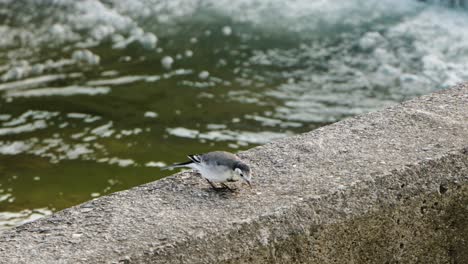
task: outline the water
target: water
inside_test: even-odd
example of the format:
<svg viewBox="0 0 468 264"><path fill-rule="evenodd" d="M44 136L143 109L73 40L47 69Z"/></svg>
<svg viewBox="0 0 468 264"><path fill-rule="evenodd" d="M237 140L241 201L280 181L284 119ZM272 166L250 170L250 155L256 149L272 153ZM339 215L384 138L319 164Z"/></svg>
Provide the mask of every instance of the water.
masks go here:
<svg viewBox="0 0 468 264"><path fill-rule="evenodd" d="M160 171L159 167L184 159L185 154L222 149L236 152L279 138L307 131L354 115L371 111L466 80L468 76L468 19L466 11L407 0L392 1L354 0L345 2L297 0L285 2L276 0L210 1L163 1L141 0L74 1L46 0L24 1L0 0L0 228L13 226L96 197L161 178L172 172Z"/></svg>

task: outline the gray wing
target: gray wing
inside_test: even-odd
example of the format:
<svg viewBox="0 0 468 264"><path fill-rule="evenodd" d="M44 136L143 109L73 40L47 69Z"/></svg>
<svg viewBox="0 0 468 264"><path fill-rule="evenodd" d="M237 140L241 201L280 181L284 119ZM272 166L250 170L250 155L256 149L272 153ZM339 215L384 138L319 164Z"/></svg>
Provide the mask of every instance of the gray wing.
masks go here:
<svg viewBox="0 0 468 264"><path fill-rule="evenodd" d="M201 161L208 164L213 165L223 165L232 168L235 164L239 162L239 158L235 155L231 153L222 151L213 151L215 152L211 152L204 154L200 155Z"/></svg>

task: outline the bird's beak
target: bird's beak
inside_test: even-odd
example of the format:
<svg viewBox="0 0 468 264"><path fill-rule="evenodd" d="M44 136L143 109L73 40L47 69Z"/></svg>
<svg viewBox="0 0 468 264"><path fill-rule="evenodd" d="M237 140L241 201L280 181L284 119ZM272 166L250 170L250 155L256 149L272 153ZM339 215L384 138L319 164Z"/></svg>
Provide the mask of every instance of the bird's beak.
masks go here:
<svg viewBox="0 0 468 264"><path fill-rule="evenodd" d="M251 181L249 180L245 180L249 186L251 188L252 188L251 183Z"/></svg>

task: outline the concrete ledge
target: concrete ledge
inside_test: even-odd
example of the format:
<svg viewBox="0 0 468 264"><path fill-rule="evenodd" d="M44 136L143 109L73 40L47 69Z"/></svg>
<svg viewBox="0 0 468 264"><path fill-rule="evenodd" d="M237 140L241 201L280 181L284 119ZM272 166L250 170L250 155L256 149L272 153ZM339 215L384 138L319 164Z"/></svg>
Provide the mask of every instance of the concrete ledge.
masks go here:
<svg viewBox="0 0 468 264"><path fill-rule="evenodd" d="M468 263L468 85L461 85L451 89L415 99L381 111L352 118L300 135L255 148L239 154L251 164L256 177L254 189L242 189L238 194L221 194L210 191L205 182L187 172L88 202L0 234L0 263L289 263Z"/></svg>

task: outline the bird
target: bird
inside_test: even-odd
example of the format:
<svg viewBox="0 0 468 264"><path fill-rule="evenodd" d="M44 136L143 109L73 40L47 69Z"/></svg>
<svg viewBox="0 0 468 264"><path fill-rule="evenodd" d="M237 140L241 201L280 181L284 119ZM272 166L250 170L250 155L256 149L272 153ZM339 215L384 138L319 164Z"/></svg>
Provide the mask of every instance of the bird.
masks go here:
<svg viewBox="0 0 468 264"><path fill-rule="evenodd" d="M229 182L233 182L243 180L251 187L251 171L249 166L238 158L236 155L225 151L213 151L203 154L187 155L189 161L178 163L162 168L162 170L185 167L197 170L205 180L209 183L214 190L220 190L214 183L221 183L221 186L232 191L232 189L224 183Z"/></svg>

